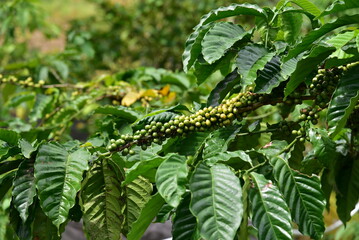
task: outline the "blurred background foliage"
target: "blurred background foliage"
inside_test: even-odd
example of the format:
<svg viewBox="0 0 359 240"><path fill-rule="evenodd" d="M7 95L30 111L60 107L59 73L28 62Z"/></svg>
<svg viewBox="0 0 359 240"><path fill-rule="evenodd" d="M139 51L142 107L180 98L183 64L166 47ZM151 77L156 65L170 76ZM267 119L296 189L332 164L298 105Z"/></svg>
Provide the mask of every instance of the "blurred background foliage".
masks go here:
<svg viewBox="0 0 359 240"><path fill-rule="evenodd" d="M72 101L74 95L80 94L84 85L90 92L88 98L93 98L91 104L86 104L86 111L92 111L98 102L103 101L107 104L129 106L145 114L156 109L164 108L180 103L194 108L208 96L220 74L212 76L213 80L197 87L194 76L182 72L182 55L186 39L202 15L217 7L226 6L233 2L238 3L249 2L264 6L272 7L278 2L274 0L240 0L234 1L224 0L63 0L2 0L0 6L0 73L5 76L13 75L21 80L30 76L34 85L42 80L48 85L67 84L75 89L70 91L71 95L51 93L54 97L53 103L66 109L66 102ZM25 122L31 108L35 103L34 94L30 91L41 91L34 89L19 89L9 84L0 88L0 124L13 118L11 128L20 131L30 130L33 126ZM84 126L84 120L78 115L71 115L71 110L66 110L69 115L53 116L44 109L40 114L47 115L49 121L63 138L70 138L75 125L77 133L90 130ZM341 226L326 234L325 239L332 240L359 239L359 219L355 216L345 229ZM9 209L9 198L0 203L0 239L6 239L8 219L6 214ZM325 214L327 227L336 222L338 218L333 210ZM322 10L334 1L326 0L315 0L313 2ZM251 19L241 18L239 23L245 27L252 24ZM86 137L93 132L85 132ZM271 118L276 118L275 114L271 114ZM89 124L95 125L95 120ZM268 116L263 109L263 114ZM45 119L42 123L47 124Z"/></svg>

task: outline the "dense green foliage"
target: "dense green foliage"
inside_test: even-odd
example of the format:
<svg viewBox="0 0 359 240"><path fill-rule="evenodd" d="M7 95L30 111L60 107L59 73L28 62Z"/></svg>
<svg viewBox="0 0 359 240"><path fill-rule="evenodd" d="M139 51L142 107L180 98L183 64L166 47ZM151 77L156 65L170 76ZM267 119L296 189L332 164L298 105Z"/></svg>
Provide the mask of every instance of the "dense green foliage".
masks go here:
<svg viewBox="0 0 359 240"><path fill-rule="evenodd" d="M293 239L293 228L313 239L322 239L326 228L323 217L324 208L330 209L330 197L335 193L337 213L340 219L349 229L358 229L350 222L351 212L359 201L359 15L354 13L359 7L355 0L337 1L323 11L308 0L279 1L274 9L247 3L230 5L212 10L201 18L186 41L182 62L185 73L147 67L111 72L94 77L95 70L107 70L125 54L118 45L122 40L112 31L124 25L123 17L132 21L132 15L121 15L111 12L125 9L108 1L95 1L110 17L110 30L104 34L93 26L87 30L89 18L72 23L68 36L69 40L63 52L45 55L30 52L25 45L22 51L30 55L15 54L21 44L16 37L18 20L24 24L20 26L31 31L34 27L56 35L56 28L45 23L44 18L33 12L39 9L28 0L7 1L0 11L7 13L13 8L24 9L38 17L22 17L29 20L7 17L9 23L4 28L4 43L0 52L4 56L1 68L3 74L0 78L0 181L2 225L0 231L0 239L59 239L68 221L79 221L82 217L87 239L120 239L122 235L131 240L139 239L154 219L161 222L171 219L173 223L173 239L248 239L251 234L263 239ZM145 62L161 52L154 66L178 68L177 48L164 50L155 38L149 37ZM159 39L172 44L173 31L188 27L189 22L185 20L178 26L172 21ZM146 13L154 6L167 8L167 1L151 1L140 10ZM191 13L182 13L183 9L192 9L193 5L175 3L176 11L192 19ZM143 28L143 35L160 30ZM357 236L354 230L350 230L346 237ZM251 23L243 27L243 17ZM339 230L337 238L346 236Z"/></svg>

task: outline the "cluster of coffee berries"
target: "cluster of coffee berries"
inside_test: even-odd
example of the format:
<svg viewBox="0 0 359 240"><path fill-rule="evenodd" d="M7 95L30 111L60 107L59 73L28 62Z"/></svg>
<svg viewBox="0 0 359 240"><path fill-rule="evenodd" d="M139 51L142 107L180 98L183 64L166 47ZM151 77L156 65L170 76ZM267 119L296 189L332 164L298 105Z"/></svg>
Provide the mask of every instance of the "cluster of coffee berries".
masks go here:
<svg viewBox="0 0 359 240"><path fill-rule="evenodd" d="M247 116L248 112L253 110L256 103L264 100L267 96L260 96L249 91L244 93L240 93L235 97L231 99L225 100L218 107L207 107L195 113L188 116L180 115L165 123L154 121L144 127L144 129L136 131L133 135L123 135L117 140L111 138L108 148L109 151L122 151L122 155L132 154L130 148L134 145L139 145L144 150L153 143L161 144L166 138L170 138L178 136L184 136L189 133L194 132L202 132L207 130L211 130L230 125L235 119L239 120ZM259 103L257 107L261 106Z"/></svg>
<svg viewBox="0 0 359 240"><path fill-rule="evenodd" d="M346 70L346 67L339 67L337 68L325 69L321 69L319 70L317 75L312 79L312 82L309 87L311 89L309 90L311 95L315 96L314 104L322 108L324 108L328 106L330 100L333 93L344 70Z"/></svg>
<svg viewBox="0 0 359 240"><path fill-rule="evenodd" d="M297 135L299 139L299 141L304 142L306 140L310 140L306 138L306 132L304 127L299 128L301 129L296 130L292 130L292 133L293 135Z"/></svg>
<svg viewBox="0 0 359 240"><path fill-rule="evenodd" d="M41 88L45 83L45 81L43 80L41 80L38 82L37 83L33 81L34 80L30 77L29 77L24 80L20 80L16 77L15 76L3 77L1 74L0 76L0 84L3 83L9 83L22 86L25 87L30 87Z"/></svg>
<svg viewBox="0 0 359 240"><path fill-rule="evenodd" d="M300 114L299 120L304 121L311 121L311 123L315 125L316 124L318 123L319 115L319 111L321 111L321 108L317 108L309 106L309 107L301 109L300 111L301 115Z"/></svg>

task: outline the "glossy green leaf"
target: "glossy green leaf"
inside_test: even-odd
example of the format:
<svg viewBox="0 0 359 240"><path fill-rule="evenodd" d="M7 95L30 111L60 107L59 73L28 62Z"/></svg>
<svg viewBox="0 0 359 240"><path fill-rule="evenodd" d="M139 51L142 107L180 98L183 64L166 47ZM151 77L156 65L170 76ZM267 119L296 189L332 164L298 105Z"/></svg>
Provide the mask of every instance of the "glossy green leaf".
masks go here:
<svg viewBox="0 0 359 240"><path fill-rule="evenodd" d="M321 239L325 229L323 218L323 213L325 205L325 200L322 192L319 178L315 176L307 176L291 169L288 162L284 159L280 157L274 157L269 159L274 171L274 175L289 207L290 207L292 216L294 220L298 225L301 232L305 235L307 235L314 239Z"/></svg>
<svg viewBox="0 0 359 240"><path fill-rule="evenodd" d="M279 86L280 82L287 80L282 76L281 71L281 62L279 57L275 56L265 65L263 70L259 71L258 76L258 77L255 81L256 86L255 88L255 92L260 93L270 93L274 87L275 87Z"/></svg>
<svg viewBox="0 0 359 240"><path fill-rule="evenodd" d="M105 106L102 106L98 107L95 111L95 113L106 114L110 114L118 117L132 123L133 122L135 122L139 117L138 113L127 108L122 106L114 106L109 105Z"/></svg>
<svg viewBox="0 0 359 240"><path fill-rule="evenodd" d="M226 96L233 88L235 85L239 83L241 79L237 71L237 69L234 70L234 71L229 74L213 88L207 100L207 106L212 106L214 107L219 105Z"/></svg>
<svg viewBox="0 0 359 240"><path fill-rule="evenodd" d="M257 76L257 71L263 69L268 62L273 58L274 54L268 51L264 46L256 44L249 44L243 48L239 51L236 63L238 70L242 77L241 86L245 86L253 84Z"/></svg>
<svg viewBox="0 0 359 240"><path fill-rule="evenodd" d="M338 161L345 162L341 169L338 172L335 180L336 184L336 191L337 189L336 197L337 213L341 221L345 223L349 221L351 217L350 213L355 207L359 200L359 162L357 158L354 159L346 157Z"/></svg>
<svg viewBox="0 0 359 240"><path fill-rule="evenodd" d="M7 143L12 146L16 146L19 138L19 134L16 132L11 130L0 128L0 140L1 140Z"/></svg>
<svg viewBox="0 0 359 240"><path fill-rule="evenodd" d="M195 216L191 213L190 208L191 195L187 194L183 199L179 206L177 207L175 216L173 220L173 224L172 229L173 240L197 240L196 235L197 224Z"/></svg>
<svg viewBox="0 0 359 240"><path fill-rule="evenodd" d="M304 10L308 12L317 17L321 14L321 10L311 1L307 0L290 0L290 2L294 3L300 7Z"/></svg>
<svg viewBox="0 0 359 240"><path fill-rule="evenodd" d="M227 166L220 164L209 167L202 162L196 169L190 181L190 188L192 195L192 199L190 208L192 213L196 216L198 223L198 228L201 235L204 239L211 240L223 239L224 240L232 240L234 237L242 219L242 193L240 183L238 178Z"/></svg>
<svg viewBox="0 0 359 240"><path fill-rule="evenodd" d="M19 159L15 160L14 159L10 160L4 161L0 163L0 175L1 175L5 173L9 172L19 167L20 163L24 160L23 159Z"/></svg>
<svg viewBox="0 0 359 240"><path fill-rule="evenodd" d="M352 16L347 15L340 17L334 21L323 25L323 26L318 29L314 30L310 32L303 38L299 44L290 50L285 58L285 61L297 56L303 52L309 49L315 41L325 36L325 35L333 30L343 26L348 25L359 23L359 16L358 14L356 15L350 15Z"/></svg>
<svg viewBox="0 0 359 240"><path fill-rule="evenodd" d="M29 208L32 204L36 193L36 189L34 173L34 160L30 159L25 159L20 165L18 170L17 170L15 178L13 182L13 188L12 193L13 201L12 201L15 207L18 211L23 222L25 222L28 216L28 212Z"/></svg>
<svg viewBox="0 0 359 240"><path fill-rule="evenodd" d="M132 228L127 237L128 240L140 240L146 230L162 207L165 202L164 200L158 192L157 194L153 195L151 199L150 199L142 210L141 213L136 222L133 223Z"/></svg>
<svg viewBox="0 0 359 240"><path fill-rule="evenodd" d="M102 162L94 165L87 174L86 178L83 184L81 194L81 200L83 211L84 226L87 233L91 240L102 239L110 240L115 239L120 239L122 227L124 223L124 219L122 215L125 203L121 202L122 191L121 187L120 178L121 174L119 169L115 165L108 162L108 159L104 159Z"/></svg>
<svg viewBox="0 0 359 240"><path fill-rule="evenodd" d="M32 144L28 142L28 141L24 139L20 139L19 141L19 145L21 149L21 151L25 158L30 158L30 155L37 150L36 149L36 148L32 146Z"/></svg>
<svg viewBox="0 0 359 240"><path fill-rule="evenodd" d="M46 109L51 103L53 99L53 97L49 95L39 94L37 94L36 97L35 103L33 108L29 115L29 118L31 122L35 122L40 119L44 118L45 111Z"/></svg>
<svg viewBox="0 0 359 240"><path fill-rule="evenodd" d="M329 127L332 132L331 135L332 137L339 133L340 131L345 125L349 116L352 112L359 99L359 65L355 66L346 71L339 81L338 86L334 93L330 102L327 114L327 119Z"/></svg>
<svg viewBox="0 0 359 240"><path fill-rule="evenodd" d="M277 187L270 181L266 179L263 175L253 172L250 175L252 179L253 183L252 187L249 191L249 196L252 206L253 217L252 218L253 224L258 230L258 239L260 240L264 239L279 240L292 239L292 231L291 220L289 210L282 196Z"/></svg>
<svg viewBox="0 0 359 240"><path fill-rule="evenodd" d="M186 192L186 187L188 171L186 161L186 157L179 155L173 155L165 160L165 161L161 163L157 170L156 177L156 184L158 191L166 202L173 207L177 207L181 200L182 196Z"/></svg>
<svg viewBox="0 0 359 240"><path fill-rule="evenodd" d="M184 52L182 56L183 66L184 71L187 72L193 65L201 53L202 48L201 43L205 35L213 24L207 24L196 29L188 38L185 44L185 48Z"/></svg>
<svg viewBox="0 0 359 240"><path fill-rule="evenodd" d="M64 146L58 143L49 143L41 146L38 153L34 167L35 169L36 186L37 188L41 206L45 213L53 222L56 227L59 227L61 223L65 222L68 216L68 212L75 204L75 198L77 193L81 187L82 175L84 171L88 169L88 162L91 156L87 150L83 149L79 149L73 152L68 152Z"/></svg>
<svg viewBox="0 0 359 240"><path fill-rule="evenodd" d="M295 90L300 84L300 83L304 82L306 77L314 70L317 69L319 64L324 60L332 53L335 51L335 47L332 47L328 45L318 45L311 50L308 56L302 58L297 64L295 71L291 74L290 79L286 86L285 91L285 96L287 96Z"/></svg>
<svg viewBox="0 0 359 240"><path fill-rule="evenodd" d="M202 54L207 63L211 64L220 59L227 51L230 48L237 42L243 39L248 33L240 26L230 22L219 22L214 25L205 35L201 44L202 46Z"/></svg>
<svg viewBox="0 0 359 240"><path fill-rule="evenodd" d="M153 189L152 185L146 178L140 177L125 186L126 200L126 206L124 211L125 219L124 229L123 229L122 233L126 233L130 231L134 222L137 220L142 210L148 201L150 200Z"/></svg>
<svg viewBox="0 0 359 240"><path fill-rule="evenodd" d="M207 14L202 17L199 23L195 28L196 29L197 29L204 25L217 20L234 16L245 15L249 15L263 18L263 19L267 20L267 15L264 9L261 8L254 4L245 3L243 4L232 4L226 7L221 7L217 9L215 9L211 11Z"/></svg>
<svg viewBox="0 0 359 240"><path fill-rule="evenodd" d="M137 162L130 168L125 170L126 176L126 177L122 184L123 185L127 184L131 182L139 176L144 174L152 169L154 169L160 166L162 162L169 158L170 158L174 155L172 154L165 154L167 155L163 157L155 155L156 156L149 157L150 155L144 157L143 160Z"/></svg>
<svg viewBox="0 0 359 240"><path fill-rule="evenodd" d="M7 193L10 189L12 186L13 182L16 172L17 171L12 171L5 174L0 177L0 201L5 197Z"/></svg>

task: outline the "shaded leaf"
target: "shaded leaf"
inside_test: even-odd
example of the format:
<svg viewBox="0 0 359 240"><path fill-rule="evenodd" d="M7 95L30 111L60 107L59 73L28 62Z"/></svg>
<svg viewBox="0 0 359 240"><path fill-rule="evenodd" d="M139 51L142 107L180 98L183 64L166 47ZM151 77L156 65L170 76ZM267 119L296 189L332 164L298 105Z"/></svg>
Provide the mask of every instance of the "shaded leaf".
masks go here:
<svg viewBox="0 0 359 240"><path fill-rule="evenodd" d="M18 211L23 222L27 220L29 213L28 211L30 206L33 204L34 197L36 194L36 189L34 173L34 161L31 159L25 159L20 165L18 170L17 170L15 178L13 182L13 186L12 195L13 199L12 202Z"/></svg>
<svg viewBox="0 0 359 240"><path fill-rule="evenodd" d="M142 210L140 215L137 220L133 225L131 230L127 236L128 240L140 240L146 230L158 213L165 202L164 200L158 192L157 194L153 195L151 199L150 199Z"/></svg>
<svg viewBox="0 0 359 240"><path fill-rule="evenodd" d="M46 108L50 105L53 99L53 97L48 95L41 94L37 94L36 97L35 103L33 108L29 115L29 118L31 122L35 122L40 119L44 118Z"/></svg>
<svg viewBox="0 0 359 240"><path fill-rule="evenodd" d="M190 194L186 194L179 206L177 208L175 216L173 220L172 230L173 240L197 240L197 238L195 238L196 234L197 224L195 216L191 213L190 208L191 195Z"/></svg>
<svg viewBox="0 0 359 240"><path fill-rule="evenodd" d="M349 116L352 112L359 99L359 65L355 65L355 66L348 69L340 79L337 88L333 94L332 98L330 102L327 114L327 119L331 132L331 138L337 134L344 128L346 123Z"/></svg>
<svg viewBox="0 0 359 240"><path fill-rule="evenodd" d="M214 107L219 105L226 96L233 88L236 84L238 84L241 78L240 77L237 71L237 69L234 70L234 71L229 74L213 88L207 100L207 106L212 106Z"/></svg>
<svg viewBox="0 0 359 240"><path fill-rule="evenodd" d="M335 181L337 190L336 197L337 213L340 219L344 224L349 221L351 217L350 213L355 207L359 200L359 162L357 158L355 159L346 157L340 160L344 163L337 175Z"/></svg>

